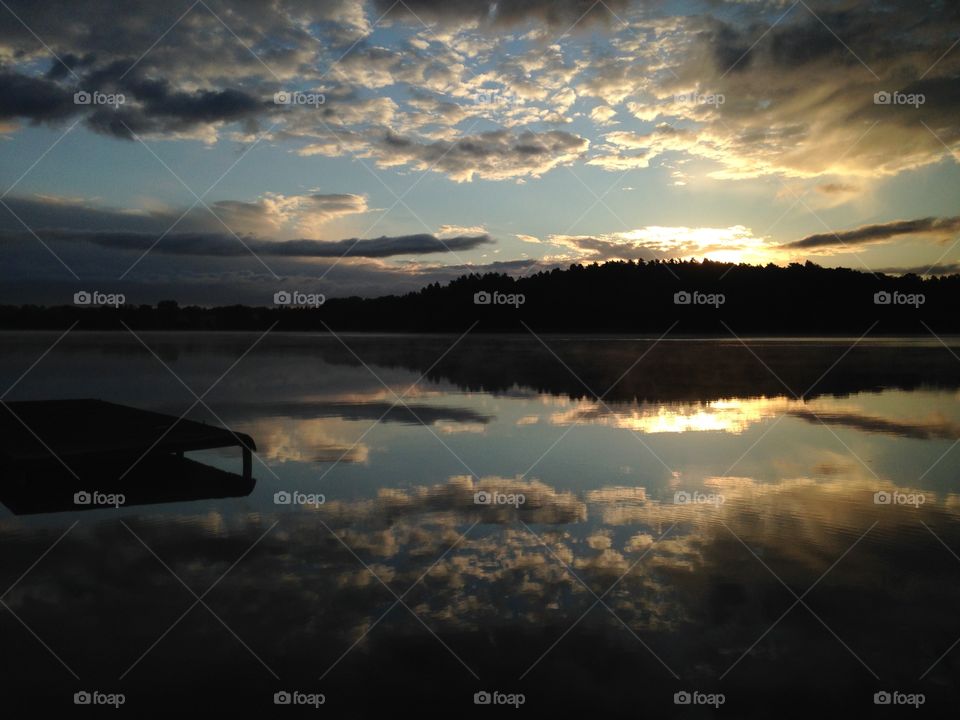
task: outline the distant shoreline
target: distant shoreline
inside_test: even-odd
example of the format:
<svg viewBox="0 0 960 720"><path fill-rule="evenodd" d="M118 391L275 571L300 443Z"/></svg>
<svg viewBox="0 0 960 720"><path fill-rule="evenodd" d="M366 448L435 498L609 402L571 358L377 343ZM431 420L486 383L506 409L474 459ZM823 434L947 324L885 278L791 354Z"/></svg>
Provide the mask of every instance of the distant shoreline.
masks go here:
<svg viewBox="0 0 960 720"><path fill-rule="evenodd" d="M610 261L602 265L576 265L517 278L503 274L465 275L443 286L433 284L403 296L325 298L318 288L279 287L271 292L272 305L182 306L173 299L150 305L129 303L123 294L80 289L74 293L74 305L0 305L0 329L14 330L78 328L84 330L194 330L203 332L272 329L293 332L458 333L552 333L626 335L763 336L778 337L843 336L908 337L960 333L960 275L921 277L917 275L889 276L845 268L824 268L813 263L758 266L703 261L665 262Z"/></svg>
<svg viewBox="0 0 960 720"><path fill-rule="evenodd" d="M553 330L541 332L531 328L537 336L561 339L566 336L577 340L620 341L703 342L748 340L754 342L848 342L929 340L936 343L936 338L928 332L906 333L869 333L865 335L814 333L755 334L751 333L716 334L669 332L666 336L661 333L597 332L588 330L578 331ZM270 335L315 336L331 337L335 335L391 338L416 337L456 337L467 331L469 326L457 331L406 331L341 329L333 327L329 330L293 329L273 328ZM220 336L234 334L253 334L266 332L270 327L239 329L174 328L126 328L120 325L115 327L87 328L80 326L71 329L71 334L95 335L124 333L133 330L140 334L198 335L211 333ZM524 328L517 330L485 330L476 328L469 331L469 335L474 336L518 338L525 334L533 338L531 331ZM0 327L0 335L13 335L31 333L62 333L68 327ZM937 333L936 337L960 340L960 331L948 333Z"/></svg>

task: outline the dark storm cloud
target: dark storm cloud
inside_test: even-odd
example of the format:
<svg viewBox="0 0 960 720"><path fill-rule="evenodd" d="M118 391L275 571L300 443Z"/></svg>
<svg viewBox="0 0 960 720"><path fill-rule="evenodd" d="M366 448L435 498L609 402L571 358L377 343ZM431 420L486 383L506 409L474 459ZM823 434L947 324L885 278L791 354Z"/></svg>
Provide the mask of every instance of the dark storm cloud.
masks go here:
<svg viewBox="0 0 960 720"><path fill-rule="evenodd" d="M229 410L232 417L252 421L262 417L267 407L272 417L286 417L300 419L337 418L351 421L368 420L411 425L430 424L440 422L489 424L493 417L467 408L416 403L400 406L394 403L373 401L359 402L337 401L317 401L311 402L288 401L271 403L221 403L224 412Z"/></svg>
<svg viewBox="0 0 960 720"><path fill-rule="evenodd" d="M53 61L50 68L46 74L47 78L53 80L61 80L66 78L69 74L74 73L76 69L91 65L95 60L95 55L92 53L87 53L82 58L72 53L68 52Z"/></svg>
<svg viewBox="0 0 960 720"><path fill-rule="evenodd" d="M259 63L221 24L221 19L247 46L257 46L265 60L283 69L285 57L313 41L305 27L309 22L326 25L333 35L344 35L352 27L354 38L368 23L362 16L363 3L356 0L283 0L207 0L203 3L194 3L189 0L161 3L150 0L127 0L119 4L114 0L5 0L0 23L0 45L7 44L24 53L47 55L38 41L38 36L69 65L66 55L72 48L81 47L87 52L129 59L129 65L139 58L147 66L205 64L219 55L222 60L252 64ZM206 41L196 43L194 56L184 54L185 46L201 37Z"/></svg>
<svg viewBox="0 0 960 720"><path fill-rule="evenodd" d="M839 10L835 3L823 1L808 3L768 13L768 21L738 25L711 16L703 32L709 43L716 69L720 72L742 73L750 69L793 69L820 64L825 60L845 66L856 66L867 72L860 60L872 67L876 63L879 69L890 61L908 60L919 68L918 77L949 45L939 48L935 46L945 28L960 22L960 6L951 3L934 11L925 3L900 3L894 12L883 12L882 3L869 1L849 4Z"/></svg>
<svg viewBox="0 0 960 720"><path fill-rule="evenodd" d="M480 246L494 243L489 235L463 236L442 239L430 234L415 234L405 236L368 239L348 239L332 242L309 240L294 240L277 243L264 243L259 246L269 253L280 256L311 257L356 257L381 258L402 255L417 255L471 250Z"/></svg>
<svg viewBox="0 0 960 720"><path fill-rule="evenodd" d="M219 91L202 90L191 93L173 90L167 81L159 80L142 80L121 86L129 91L142 103L144 112L151 115L168 116L197 121L209 121L241 117L263 109L265 103L244 92L234 89Z"/></svg>
<svg viewBox="0 0 960 720"><path fill-rule="evenodd" d="M952 239L953 235L960 231L960 216L937 218L932 217L920 219L896 221L882 224L869 225L849 230L811 235L802 239L785 245L789 249L809 249L813 248L853 246L885 241L895 237L933 237L938 240L943 241Z"/></svg>
<svg viewBox="0 0 960 720"><path fill-rule="evenodd" d="M229 89L221 91L201 91L191 94L181 92L171 93L163 99L153 100L139 106L121 106L117 108L99 108L88 117L87 125L95 131L125 139L133 139L135 134L172 133L185 132L197 127L213 123L230 122L254 118L264 111L264 103L241 91ZM255 131L257 126L253 125L250 130Z"/></svg>
<svg viewBox="0 0 960 720"><path fill-rule="evenodd" d="M417 18L454 22L498 26L507 26L529 22L571 25L579 20L584 24L600 21L607 22L614 21L613 13L621 13L630 4L629 0L608 0L604 3L599 3L594 0L407 0L399 5L392 0L373 0L379 15L393 8L387 17L402 16L417 23Z"/></svg>
<svg viewBox="0 0 960 720"><path fill-rule="evenodd" d="M9 0L0 10L0 93L0 117L20 117L33 121L47 121L83 113L93 131L129 139L131 132L180 135L219 123L251 119L277 110L270 101L279 84L303 71L314 72L320 47L331 51L347 27L354 38L367 24L361 5L347 0L315 3L299 0L260 2L156 3L140 0L124 3L122 8L105 0L53 0L43 3L24 0ZM123 92L127 101L116 110L72 104L74 91ZM23 74L32 62L49 63L45 79L14 72L13 64ZM311 22L324 27L324 42L321 46L307 29Z"/></svg>
<svg viewBox="0 0 960 720"><path fill-rule="evenodd" d="M79 107L74 103L72 93L56 83L46 79L31 77L16 73L2 72L0 78L0 117L5 119L21 117L36 121L60 120L76 113Z"/></svg>
<svg viewBox="0 0 960 720"><path fill-rule="evenodd" d="M151 253L166 255L220 257L246 257L252 253L265 257L306 258L338 258L342 257L375 258L467 251L494 242L489 235L463 236L442 239L430 234L422 234L364 239L344 239L337 241L322 241L306 239L271 241L222 233L170 232L158 242L158 234L149 233L70 230L37 228L38 234L48 240L63 242L84 242L115 250L143 252L152 247ZM15 233L16 237L23 237L23 233Z"/></svg>
<svg viewBox="0 0 960 720"><path fill-rule="evenodd" d="M60 120L82 113L88 114L87 125L95 131L131 140L134 133L174 133L209 124L251 119L274 108L272 104L237 89L184 91L175 90L167 81L147 80L125 81L110 81L101 74L94 79L82 78L77 84L77 90L105 92L123 95L123 103L118 105L88 105L75 103L75 89L47 79L10 72L0 73L0 118L22 118L36 122Z"/></svg>

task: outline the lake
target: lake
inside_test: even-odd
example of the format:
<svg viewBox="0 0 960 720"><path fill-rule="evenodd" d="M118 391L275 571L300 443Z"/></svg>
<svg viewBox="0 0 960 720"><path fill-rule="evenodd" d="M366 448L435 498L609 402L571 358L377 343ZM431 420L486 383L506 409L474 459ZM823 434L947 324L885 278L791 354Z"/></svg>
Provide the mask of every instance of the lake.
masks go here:
<svg viewBox="0 0 960 720"><path fill-rule="evenodd" d="M127 712L162 706L267 710L284 701L340 716L413 709L479 712L474 703L637 716L790 716L810 706L868 714L956 708L960 652L960 450L960 339L716 339L541 336L413 336L76 332L0 334L0 389L14 388L2 399L97 398L240 430L256 440L255 489L239 496L18 514L0 507L1 671L8 705L73 707L75 692L99 693L101 703L121 694ZM238 473L238 450L191 452L190 458ZM41 505L54 490L38 475L27 489Z"/></svg>

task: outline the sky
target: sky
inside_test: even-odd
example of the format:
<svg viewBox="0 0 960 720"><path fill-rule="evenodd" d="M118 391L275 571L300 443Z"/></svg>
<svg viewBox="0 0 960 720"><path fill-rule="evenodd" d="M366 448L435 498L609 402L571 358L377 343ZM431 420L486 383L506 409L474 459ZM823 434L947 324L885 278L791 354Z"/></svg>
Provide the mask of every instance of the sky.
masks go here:
<svg viewBox="0 0 960 720"><path fill-rule="evenodd" d="M336 296L402 293L471 272L524 273L614 259L705 259L757 263L813 262L874 272L938 274L960 271L960 5L953 1L805 0L365 0L172 0L166 2L86 0L1 0L0 10L0 303L69 303L77 291L123 292L128 303L268 304L281 288Z"/></svg>

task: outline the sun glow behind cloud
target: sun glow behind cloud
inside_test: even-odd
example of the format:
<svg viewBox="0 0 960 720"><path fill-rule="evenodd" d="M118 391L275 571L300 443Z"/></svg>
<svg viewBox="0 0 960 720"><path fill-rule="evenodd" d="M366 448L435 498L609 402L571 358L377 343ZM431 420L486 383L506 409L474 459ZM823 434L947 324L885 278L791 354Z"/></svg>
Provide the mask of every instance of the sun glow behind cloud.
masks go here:
<svg viewBox="0 0 960 720"><path fill-rule="evenodd" d="M766 238L755 236L750 228L740 225L725 227L649 226L623 232L590 236L552 235L544 242L572 251L575 255L564 254L554 259L561 260L575 256L597 261L666 258L691 259L707 259L722 262L768 263L784 260L784 253Z"/></svg>
<svg viewBox="0 0 960 720"><path fill-rule="evenodd" d="M640 406L612 412L598 405L594 404L551 415L549 419L551 424L562 426L577 423L620 428L648 434L698 432L724 432L732 434L741 434L755 424L780 415L793 406L794 402L786 398L760 398L727 400L698 404L687 403L670 405Z"/></svg>

